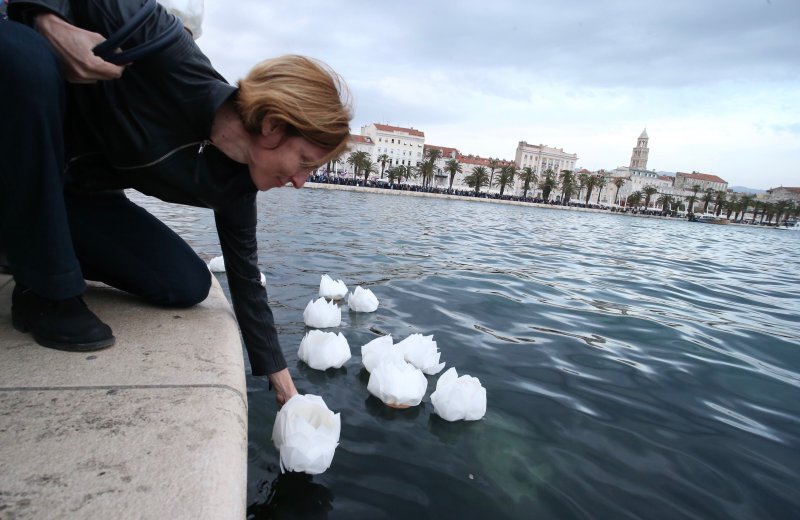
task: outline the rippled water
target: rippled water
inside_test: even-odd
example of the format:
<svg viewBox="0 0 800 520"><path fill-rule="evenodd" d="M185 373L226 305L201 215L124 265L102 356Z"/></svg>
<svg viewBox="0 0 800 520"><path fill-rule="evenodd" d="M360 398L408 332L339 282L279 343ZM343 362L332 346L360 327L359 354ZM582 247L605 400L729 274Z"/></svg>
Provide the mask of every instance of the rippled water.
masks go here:
<svg viewBox="0 0 800 520"><path fill-rule="evenodd" d="M342 418L341 442L331 468L320 476L279 475L278 454L270 440L276 406L264 380L249 377L250 422L249 517L312 518L799 518L800 502L800 233L482 203L306 189L298 191L283 189L260 195L259 239L262 263L287 360L300 392L321 395ZM447 423L433 414L429 398L437 378L428 376L429 390L421 406L400 412L386 407L366 391L368 376L360 364L360 346L375 337L375 330L392 334L396 341L414 332L433 334L448 366L479 378L487 390L488 410L483 421ZM305 330L301 314L325 272L353 286L366 283L382 302L377 314L343 314L342 330L354 355L343 369L317 372L298 361L296 351ZM210 213L149 204L207 258L219 253Z"/></svg>

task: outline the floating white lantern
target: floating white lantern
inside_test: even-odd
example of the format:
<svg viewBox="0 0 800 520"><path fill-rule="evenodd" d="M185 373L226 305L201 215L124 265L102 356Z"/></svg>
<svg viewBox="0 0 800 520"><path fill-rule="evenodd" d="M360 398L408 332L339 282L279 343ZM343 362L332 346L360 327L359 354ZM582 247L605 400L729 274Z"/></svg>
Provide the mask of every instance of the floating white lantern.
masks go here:
<svg viewBox="0 0 800 520"><path fill-rule="evenodd" d="M209 260L208 267L211 272L225 272L225 267L224 260L223 256L217 256Z"/></svg>
<svg viewBox="0 0 800 520"><path fill-rule="evenodd" d="M374 339L361 347L362 362L365 368L368 372L372 372L377 366L382 358L390 352L393 348L393 341L391 335L386 335Z"/></svg>
<svg viewBox="0 0 800 520"><path fill-rule="evenodd" d="M412 334L395 345L403 351L405 360L429 375L434 375L441 371L445 366L445 362L439 363L440 355L432 335L424 336L420 334Z"/></svg>
<svg viewBox="0 0 800 520"><path fill-rule="evenodd" d="M356 312L372 312L376 311L379 305L378 299L370 289L364 289L358 285L352 294L350 294L348 298L348 305L350 309Z"/></svg>
<svg viewBox="0 0 800 520"><path fill-rule="evenodd" d="M296 471L311 474L320 474L329 468L336 448L339 442L341 425L340 414L334 414L327 406L321 397L314 395L303 395L297 394L287 401L277 414L273 429L272 438L274 444L280 453L280 466L282 471Z"/></svg>
<svg viewBox="0 0 800 520"><path fill-rule="evenodd" d="M421 401L427 388L427 380L422 371L405 361L402 353L399 349L393 348L390 353L383 357L380 362L371 373L368 384L368 391L389 406L396 408L405 408L418 405Z"/></svg>
<svg viewBox="0 0 800 520"><path fill-rule="evenodd" d="M477 378L467 375L459 377L455 368L451 368L442 374L437 382L436 389L431 395L431 401L434 407L434 412L447 421L468 420L468 421L481 419L485 415L487 406L486 391Z"/></svg>
<svg viewBox="0 0 800 520"><path fill-rule="evenodd" d="M317 330L311 330L305 335L301 341L297 356L312 368L319 370L326 370L329 368L339 368L351 358L351 352L346 338L340 333L336 334L332 332L324 332Z"/></svg>
<svg viewBox="0 0 800 520"><path fill-rule="evenodd" d="M305 324L310 327L319 328L338 327L341 322L341 309L335 303L327 301L322 297L308 303L303 314Z"/></svg>
<svg viewBox="0 0 800 520"><path fill-rule="evenodd" d="M333 280L329 275L325 274L321 276L319 292L319 296L329 299L336 300L342 299L347 295L348 290L345 284L340 280Z"/></svg>
<svg viewBox="0 0 800 520"><path fill-rule="evenodd" d="M265 275L262 271L260 274L260 283L262 287L265 287L266 285L266 280Z"/></svg>

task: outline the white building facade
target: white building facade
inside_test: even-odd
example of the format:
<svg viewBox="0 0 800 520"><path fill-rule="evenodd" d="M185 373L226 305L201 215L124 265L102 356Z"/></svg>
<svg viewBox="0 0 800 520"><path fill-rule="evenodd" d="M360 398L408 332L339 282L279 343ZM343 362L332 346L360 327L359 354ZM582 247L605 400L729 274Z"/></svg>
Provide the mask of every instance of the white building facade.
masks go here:
<svg viewBox="0 0 800 520"><path fill-rule="evenodd" d="M373 162L377 162L377 158L384 153L389 156L390 161L386 168L397 165L415 167L422 162L425 136L423 132L412 128L406 128L374 123L361 127L361 135L368 137L373 141L375 147L372 156Z"/></svg>

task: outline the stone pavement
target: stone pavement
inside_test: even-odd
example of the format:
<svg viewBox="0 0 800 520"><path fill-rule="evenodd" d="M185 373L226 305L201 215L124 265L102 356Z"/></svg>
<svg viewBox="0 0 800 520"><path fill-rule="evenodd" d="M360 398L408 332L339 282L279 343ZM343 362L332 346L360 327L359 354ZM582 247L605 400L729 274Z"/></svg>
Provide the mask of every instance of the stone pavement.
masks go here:
<svg viewBox="0 0 800 520"><path fill-rule="evenodd" d="M70 353L39 347L28 334L19 333L11 327L10 303L14 282L8 275L0 274L0 520L59 518L236 519L245 518L247 463L247 404L241 341L232 312L216 279L208 299L191 309L165 309L146 305L131 296L105 286L93 285L84 297L89 307L113 328L117 345L99 352Z"/></svg>

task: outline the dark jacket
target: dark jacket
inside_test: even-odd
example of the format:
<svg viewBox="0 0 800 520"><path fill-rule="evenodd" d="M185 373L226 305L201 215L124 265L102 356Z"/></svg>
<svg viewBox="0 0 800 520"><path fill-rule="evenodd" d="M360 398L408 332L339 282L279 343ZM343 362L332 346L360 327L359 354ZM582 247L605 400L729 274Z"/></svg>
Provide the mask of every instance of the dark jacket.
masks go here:
<svg viewBox="0 0 800 520"><path fill-rule="evenodd" d="M265 288L260 285L256 233L256 189L251 180L247 166L231 160L210 143L211 126L217 109L237 91L213 67L188 34L184 32L180 39L159 53L128 66L120 79L87 85L70 85L66 134L68 155L67 180L70 189L93 190L132 188L165 201L213 209L234 308L254 375L274 373L286 367ZM108 36L143 5L141 0L10 0L9 15L13 19L30 24L33 14L43 11L53 12L76 26ZM122 48L134 46L161 33L173 17L159 5L154 16Z"/></svg>

